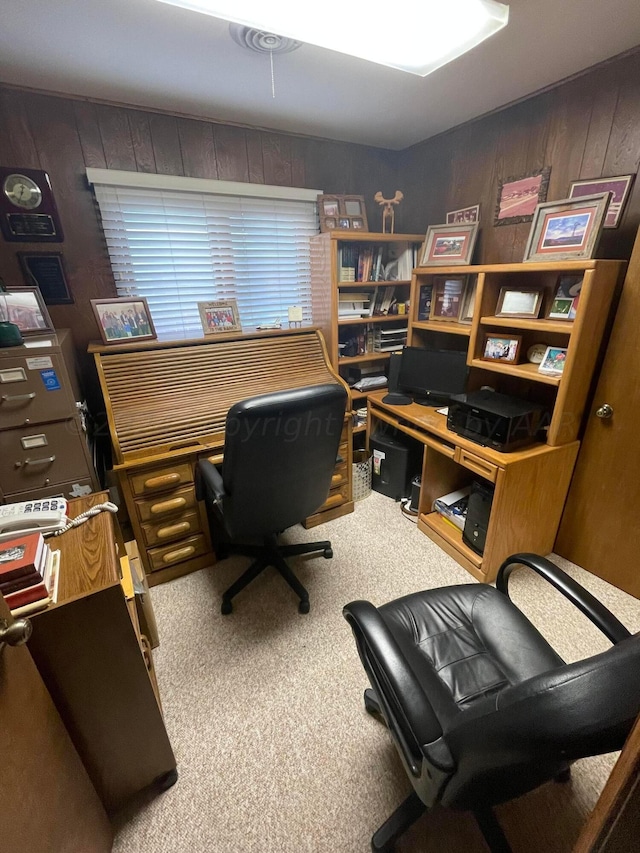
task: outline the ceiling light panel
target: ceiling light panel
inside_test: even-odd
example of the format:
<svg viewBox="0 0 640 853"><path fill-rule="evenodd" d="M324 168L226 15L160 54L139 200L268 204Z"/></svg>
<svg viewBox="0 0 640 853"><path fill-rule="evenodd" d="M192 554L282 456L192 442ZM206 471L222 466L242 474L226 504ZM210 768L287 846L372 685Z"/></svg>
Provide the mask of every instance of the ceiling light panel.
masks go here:
<svg viewBox="0 0 640 853"><path fill-rule="evenodd" d="M373 3L368 0L327 0L311 8L297 0L158 0L164 3L196 11L238 24L262 30L385 65L424 77L471 49L507 25L509 12L508 6L493 0L395 0L391 4Z"/></svg>

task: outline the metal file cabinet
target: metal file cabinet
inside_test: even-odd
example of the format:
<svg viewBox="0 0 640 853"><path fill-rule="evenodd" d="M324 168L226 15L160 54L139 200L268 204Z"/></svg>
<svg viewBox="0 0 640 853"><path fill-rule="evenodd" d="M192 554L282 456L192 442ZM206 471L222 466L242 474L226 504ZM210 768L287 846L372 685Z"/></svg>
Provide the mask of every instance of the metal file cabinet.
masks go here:
<svg viewBox="0 0 640 853"><path fill-rule="evenodd" d="M0 495L5 502L16 502L59 495L68 499L95 491L99 486L92 462L82 421L76 403L82 399L76 373L72 338L68 329L54 333L29 338L20 346L0 349Z"/></svg>

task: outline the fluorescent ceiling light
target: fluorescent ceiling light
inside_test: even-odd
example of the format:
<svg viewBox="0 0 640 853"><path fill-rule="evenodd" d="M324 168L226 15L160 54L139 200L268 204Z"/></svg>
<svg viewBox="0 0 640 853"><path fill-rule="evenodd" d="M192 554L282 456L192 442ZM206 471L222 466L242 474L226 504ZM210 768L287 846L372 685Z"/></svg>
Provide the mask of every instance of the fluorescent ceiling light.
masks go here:
<svg viewBox="0 0 640 853"><path fill-rule="evenodd" d="M419 75L425 76L471 49L504 27L508 21L509 9L507 5L491 0L392 0L386 3L361 0L325 0L312 6L298 0L158 0L165 3L204 13L235 23L333 50Z"/></svg>

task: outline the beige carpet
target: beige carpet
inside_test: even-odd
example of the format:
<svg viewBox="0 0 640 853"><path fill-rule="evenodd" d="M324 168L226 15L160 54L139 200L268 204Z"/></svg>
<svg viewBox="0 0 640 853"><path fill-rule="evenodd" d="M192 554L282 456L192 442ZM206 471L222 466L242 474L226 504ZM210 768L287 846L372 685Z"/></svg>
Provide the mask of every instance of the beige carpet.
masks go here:
<svg viewBox="0 0 640 853"><path fill-rule="evenodd" d="M330 562L320 558L298 560L298 573L311 592L311 613L301 617L293 593L271 569L236 598L234 613L224 618L219 611L221 593L248 562L238 557L151 590L162 643L154 654L167 727L178 760L179 780L171 790L120 818L115 850L122 853L367 853L371 835L409 792L409 786L386 730L362 710L362 691L367 685L350 631L340 612L343 604L362 597L378 604L421 588L471 582L470 576L400 513L399 505L375 492L357 505L355 513L306 532L300 527L287 532L291 541L331 538L335 556ZM578 762L569 785L550 784L496 810L515 853L568 853L615 760L615 755ZM512 577L513 597L566 660L574 660L606 648L607 642L588 621L535 575L522 570ZM422 818L397 846L399 853L487 853L472 817L438 809ZM570 572L605 602L632 631L640 631L640 602L573 566Z"/></svg>

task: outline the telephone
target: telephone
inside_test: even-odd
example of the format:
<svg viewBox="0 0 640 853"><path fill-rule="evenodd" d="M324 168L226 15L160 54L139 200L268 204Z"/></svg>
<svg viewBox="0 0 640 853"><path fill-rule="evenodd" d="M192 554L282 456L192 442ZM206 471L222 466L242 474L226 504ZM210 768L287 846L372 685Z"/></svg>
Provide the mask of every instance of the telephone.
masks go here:
<svg viewBox="0 0 640 853"><path fill-rule="evenodd" d="M67 501L63 498L57 497L0 506L0 542L24 533L41 532L45 537L58 536L70 529L78 526L100 512L107 511L115 514L118 510L118 506L108 501L94 506L72 519L66 517Z"/></svg>
<svg viewBox="0 0 640 853"><path fill-rule="evenodd" d="M26 532L52 532L63 528L69 523L66 515L67 503L64 498L47 498L40 500L33 500L21 503L15 503L0 506L0 542Z"/></svg>

